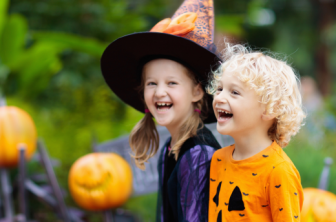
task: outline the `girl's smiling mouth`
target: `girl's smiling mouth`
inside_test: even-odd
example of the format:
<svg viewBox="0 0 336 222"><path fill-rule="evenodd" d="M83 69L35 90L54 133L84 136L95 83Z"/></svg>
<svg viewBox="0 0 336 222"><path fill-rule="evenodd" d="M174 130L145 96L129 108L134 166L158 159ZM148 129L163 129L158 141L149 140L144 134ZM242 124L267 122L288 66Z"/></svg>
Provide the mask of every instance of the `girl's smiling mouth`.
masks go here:
<svg viewBox="0 0 336 222"><path fill-rule="evenodd" d="M170 109L173 105L173 103L167 102L156 102L155 105L157 110L160 111L165 111Z"/></svg>

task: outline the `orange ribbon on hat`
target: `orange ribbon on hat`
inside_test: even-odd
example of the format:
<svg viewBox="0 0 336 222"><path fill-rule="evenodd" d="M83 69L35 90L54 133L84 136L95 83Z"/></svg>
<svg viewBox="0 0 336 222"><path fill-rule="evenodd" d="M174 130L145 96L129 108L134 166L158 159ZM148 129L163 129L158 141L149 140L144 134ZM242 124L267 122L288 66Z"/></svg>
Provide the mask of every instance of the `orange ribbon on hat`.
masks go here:
<svg viewBox="0 0 336 222"><path fill-rule="evenodd" d="M190 32L195 29L195 24L197 17L197 13L189 12L190 13L185 13L180 15L172 20L169 18L167 18L161 21L154 26L150 31L151 32L161 32L174 35L180 36L182 37L186 35Z"/></svg>

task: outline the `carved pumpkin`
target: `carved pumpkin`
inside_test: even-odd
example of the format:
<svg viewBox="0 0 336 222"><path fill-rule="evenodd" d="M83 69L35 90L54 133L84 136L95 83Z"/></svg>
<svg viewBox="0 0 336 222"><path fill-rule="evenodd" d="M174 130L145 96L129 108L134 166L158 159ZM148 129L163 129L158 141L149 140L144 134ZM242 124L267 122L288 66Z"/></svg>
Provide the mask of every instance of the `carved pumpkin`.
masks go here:
<svg viewBox="0 0 336 222"><path fill-rule="evenodd" d="M37 135L35 126L33 121L31 117L24 111L16 107L10 106L1 106L0 109L0 167L13 167L18 165L19 155L18 144L25 144L26 150L26 159L30 159L30 158L36 149L36 143Z"/></svg>
<svg viewBox="0 0 336 222"><path fill-rule="evenodd" d="M69 187L71 195L78 205L85 209L97 211L100 210L104 210L118 207L125 203L130 196L132 191L132 172L130 166L123 158L116 154L112 153L93 153L84 156L77 160L70 169L69 178Z"/></svg>
<svg viewBox="0 0 336 222"><path fill-rule="evenodd" d="M301 213L301 222L336 222L336 195L330 192L314 188L303 188L304 196L304 202Z"/></svg>

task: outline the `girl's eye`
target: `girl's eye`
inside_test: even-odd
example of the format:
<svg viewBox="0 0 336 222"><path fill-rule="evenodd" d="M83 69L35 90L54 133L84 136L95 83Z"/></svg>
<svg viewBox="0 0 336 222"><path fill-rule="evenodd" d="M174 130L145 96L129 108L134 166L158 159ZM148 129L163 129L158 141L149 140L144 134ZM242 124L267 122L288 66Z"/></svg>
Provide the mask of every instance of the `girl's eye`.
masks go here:
<svg viewBox="0 0 336 222"><path fill-rule="evenodd" d="M176 85L178 83L174 82L170 82L167 84L172 85Z"/></svg>
<svg viewBox="0 0 336 222"><path fill-rule="evenodd" d="M155 85L157 84L153 82L148 82L147 84L148 86Z"/></svg>
<svg viewBox="0 0 336 222"><path fill-rule="evenodd" d="M222 87L218 87L216 91L219 92L223 90Z"/></svg>

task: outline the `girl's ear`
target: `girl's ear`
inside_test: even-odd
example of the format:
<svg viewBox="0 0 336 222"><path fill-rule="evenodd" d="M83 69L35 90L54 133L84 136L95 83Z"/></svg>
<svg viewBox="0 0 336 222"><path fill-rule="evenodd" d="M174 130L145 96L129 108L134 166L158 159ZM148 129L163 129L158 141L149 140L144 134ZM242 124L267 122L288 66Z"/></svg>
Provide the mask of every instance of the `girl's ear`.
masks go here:
<svg viewBox="0 0 336 222"><path fill-rule="evenodd" d="M198 84L194 87L193 91L193 95L192 102L197 102L203 98L204 94L204 92L200 84Z"/></svg>

